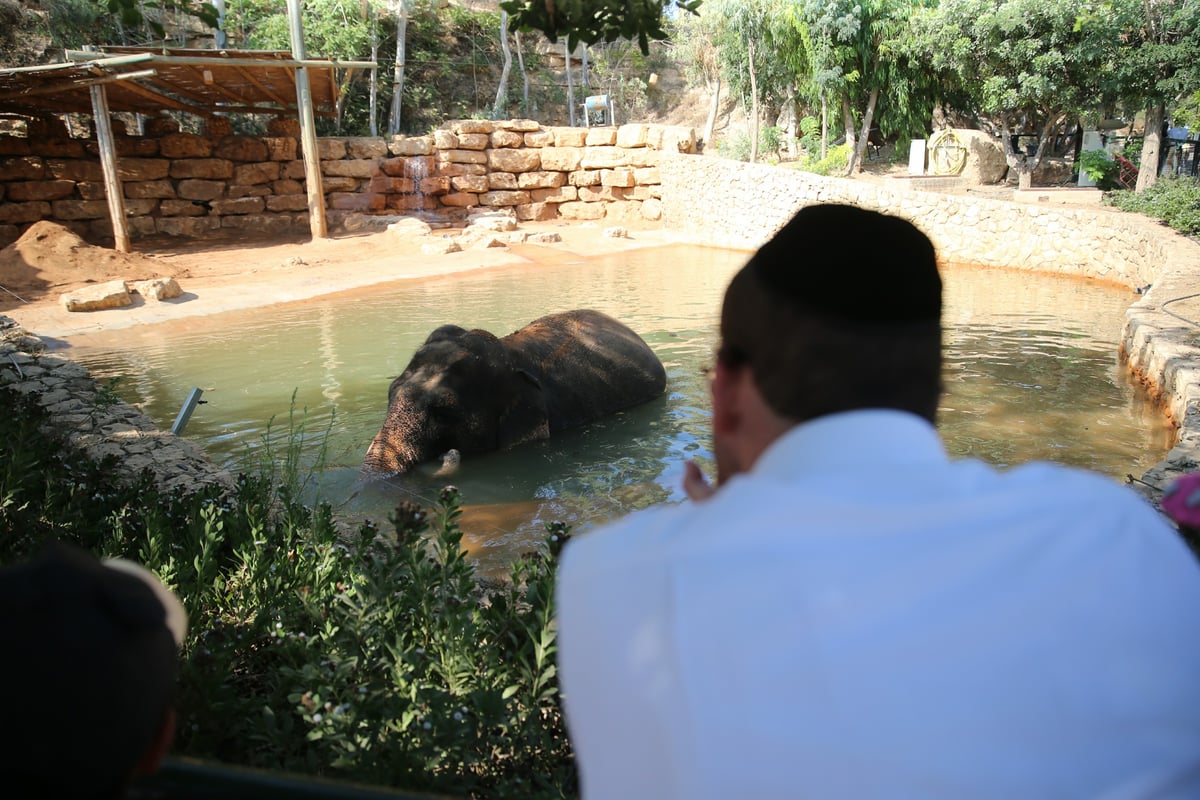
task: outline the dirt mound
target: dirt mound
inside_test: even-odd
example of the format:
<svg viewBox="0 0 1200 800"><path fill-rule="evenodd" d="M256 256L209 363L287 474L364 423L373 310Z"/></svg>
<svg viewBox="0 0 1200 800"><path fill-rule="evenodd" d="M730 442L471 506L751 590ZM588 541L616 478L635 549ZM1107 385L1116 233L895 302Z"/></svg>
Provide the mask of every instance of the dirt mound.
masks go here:
<svg viewBox="0 0 1200 800"><path fill-rule="evenodd" d="M87 284L120 279L141 280L157 277L180 277L175 268L143 254L123 253L89 244L64 226L48 221L38 221L17 240L0 251L0 304L0 308L10 308L15 303L61 293Z"/></svg>

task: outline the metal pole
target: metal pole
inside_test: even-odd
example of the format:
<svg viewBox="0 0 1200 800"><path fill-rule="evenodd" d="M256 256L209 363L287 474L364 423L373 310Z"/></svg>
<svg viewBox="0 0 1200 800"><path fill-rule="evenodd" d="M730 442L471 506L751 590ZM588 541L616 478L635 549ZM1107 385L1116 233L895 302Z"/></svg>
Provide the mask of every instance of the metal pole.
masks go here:
<svg viewBox="0 0 1200 800"><path fill-rule="evenodd" d="M170 433L181 436L197 405L206 402L200 399L203 393L202 389L195 387L190 392L170 429Z"/></svg>
<svg viewBox="0 0 1200 800"><path fill-rule="evenodd" d="M311 92L306 67L297 67L296 72L296 86L301 136L301 147L305 165L306 185L311 230L313 238L327 238L328 234L320 165ZM287 4L293 60L306 61L299 0L288 0Z"/></svg>
<svg viewBox="0 0 1200 800"><path fill-rule="evenodd" d="M96 128L98 146L105 186L107 203L113 231L115 249L119 252L130 252L130 239L126 222L122 183L118 174L115 146L105 86L101 84L94 84L89 87L93 109L93 118Z"/></svg>

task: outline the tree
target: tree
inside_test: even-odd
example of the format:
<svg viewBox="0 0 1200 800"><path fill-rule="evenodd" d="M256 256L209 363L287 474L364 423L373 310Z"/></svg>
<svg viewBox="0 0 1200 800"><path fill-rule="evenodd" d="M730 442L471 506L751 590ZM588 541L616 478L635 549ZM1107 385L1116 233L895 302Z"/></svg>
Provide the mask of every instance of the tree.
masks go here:
<svg viewBox="0 0 1200 800"><path fill-rule="evenodd" d="M665 8L680 9L694 13L701 6L701 0L556 0L502 0L500 7L510 15L512 29L523 31L540 30L553 44L560 37L565 37L568 51L573 52L580 42L588 45L620 39L636 40L643 54L649 53L649 39L662 40L668 36L664 26L664 12Z"/></svg>
<svg viewBox="0 0 1200 800"><path fill-rule="evenodd" d="M914 17L912 44L923 52L933 69L952 72L973 109L998 121L1008 166L1018 174L1020 188L1030 187L1033 173L1043 157L1051 139L1065 123L1093 110L1103 93L1104 70L1110 66L1106 51L1078 25L1079 15L1076 4L1038 0L944 0L937 7L925 9ZM1037 140L1029 153L1016 145L1020 135Z"/></svg>
<svg viewBox="0 0 1200 800"><path fill-rule="evenodd" d="M710 96L709 109L701 141L707 143L712 142L719 110L723 78L720 58L717 46L718 30L724 19L720 14L701 13L678 18L673 26L670 40L674 58L682 67L687 78L692 81L703 83Z"/></svg>
<svg viewBox="0 0 1200 800"><path fill-rule="evenodd" d="M503 63L495 101L492 112L492 119L500 119L506 116L508 92L508 83L512 60L508 39L507 13L501 10L499 30L499 39L503 56Z"/></svg>

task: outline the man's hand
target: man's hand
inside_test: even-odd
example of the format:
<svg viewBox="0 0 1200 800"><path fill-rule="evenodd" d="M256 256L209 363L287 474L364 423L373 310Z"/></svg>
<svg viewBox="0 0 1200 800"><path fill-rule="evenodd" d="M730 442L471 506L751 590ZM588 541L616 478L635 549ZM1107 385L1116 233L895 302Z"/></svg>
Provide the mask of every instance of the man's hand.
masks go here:
<svg viewBox="0 0 1200 800"><path fill-rule="evenodd" d="M699 502L707 499L716 493L716 489L709 482L698 465L694 461L690 460L685 463L685 473L683 481L683 487L687 495L691 500Z"/></svg>

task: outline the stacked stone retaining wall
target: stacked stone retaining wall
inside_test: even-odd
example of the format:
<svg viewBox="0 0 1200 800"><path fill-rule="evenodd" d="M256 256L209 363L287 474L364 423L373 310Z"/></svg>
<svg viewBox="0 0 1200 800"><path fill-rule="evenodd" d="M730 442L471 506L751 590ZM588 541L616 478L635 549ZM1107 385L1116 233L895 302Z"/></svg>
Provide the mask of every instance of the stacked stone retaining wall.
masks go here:
<svg viewBox="0 0 1200 800"><path fill-rule="evenodd" d="M511 209L520 220L657 220L660 214L659 155L664 152L694 152L696 144L692 128L637 124L598 128L543 127L531 120L488 121L470 120L451 123L427 136L390 138L323 138L318 140L323 187L331 225L335 230L348 216L405 214L420 211L452 221L465 217L470 208ZM160 235L202 237L223 229L242 229L263 234L308 231L309 221L304 165L295 121L275 120L268 137L235 136L224 119L209 120L203 134L182 133L172 119L154 120L143 136L116 135L115 144L131 239ZM96 140L69 137L64 126L45 125L28 136L0 135L0 246L13 242L36 220L56 220L94 243L111 238L112 230Z"/></svg>

